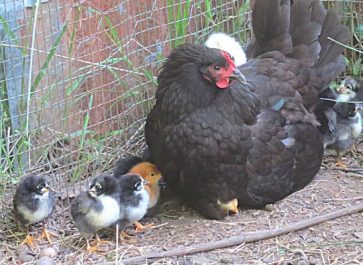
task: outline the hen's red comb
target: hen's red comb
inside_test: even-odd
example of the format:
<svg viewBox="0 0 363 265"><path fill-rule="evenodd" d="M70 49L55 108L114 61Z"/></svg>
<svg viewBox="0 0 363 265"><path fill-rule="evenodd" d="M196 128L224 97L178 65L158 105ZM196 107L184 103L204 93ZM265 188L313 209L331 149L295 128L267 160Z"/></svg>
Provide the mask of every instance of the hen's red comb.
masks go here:
<svg viewBox="0 0 363 265"><path fill-rule="evenodd" d="M223 56L226 60L229 65L230 66L235 67L235 64L229 53L225 51L221 51L221 52Z"/></svg>

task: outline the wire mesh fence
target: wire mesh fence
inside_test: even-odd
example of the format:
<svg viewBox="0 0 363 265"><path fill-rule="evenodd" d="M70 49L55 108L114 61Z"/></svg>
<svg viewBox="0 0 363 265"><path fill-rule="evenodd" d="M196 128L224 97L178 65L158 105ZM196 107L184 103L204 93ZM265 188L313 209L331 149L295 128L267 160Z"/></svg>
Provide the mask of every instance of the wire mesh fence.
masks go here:
<svg viewBox="0 0 363 265"><path fill-rule="evenodd" d="M67 197L71 187L97 173L111 169L118 158L125 152L137 154L143 147L143 129L145 118L152 105L158 71L163 61L172 48L187 41L201 43L214 31L223 31L234 36L243 44L249 39L251 32L249 1L195 0L112 0L108 1L48 0L37 1L5 0L0 5L0 59L0 201L1 207L7 206L14 186L24 174L31 172L50 176L53 185ZM363 3L359 1L324 1L327 6L337 9L354 33L351 46L357 50L362 50L363 22ZM359 51L347 50L348 74L360 74L362 63Z"/></svg>
<svg viewBox="0 0 363 265"><path fill-rule="evenodd" d="M214 30L235 34L243 43L247 36L249 25L247 13L249 6L245 1L172 1L168 0L138 1L62 1L56 0L27 2L12 0L3 2L0 8L1 32L1 51L0 136L0 147L1 201L7 202L13 191L13 187L23 175L30 172L49 176L54 185L67 196L69 188L92 175L111 169L115 161L125 152L138 153L143 145L143 127L146 116L152 104L158 70L170 49L186 41L201 42Z"/></svg>

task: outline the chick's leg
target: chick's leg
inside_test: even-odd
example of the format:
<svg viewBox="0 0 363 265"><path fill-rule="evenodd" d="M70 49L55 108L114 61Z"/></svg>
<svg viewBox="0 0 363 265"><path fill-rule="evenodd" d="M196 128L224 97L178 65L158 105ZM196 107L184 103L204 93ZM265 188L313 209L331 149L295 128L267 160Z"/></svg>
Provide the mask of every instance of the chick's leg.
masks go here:
<svg viewBox="0 0 363 265"><path fill-rule="evenodd" d="M120 234L121 239L126 240L132 239L134 236L129 234L124 231L123 230Z"/></svg>
<svg viewBox="0 0 363 265"><path fill-rule="evenodd" d="M155 228L155 227L154 223L146 224L147 225L142 225L140 222L136 221L134 223L135 227L135 231L137 232L141 232L145 230L146 229L151 229Z"/></svg>
<svg viewBox="0 0 363 265"><path fill-rule="evenodd" d="M346 166L342 160L341 154L338 152L337 151L336 166L342 168L346 168Z"/></svg>
<svg viewBox="0 0 363 265"><path fill-rule="evenodd" d="M38 240L43 239L41 238L46 238L49 243L52 244L52 242L50 236L58 237L58 235L47 230L46 228L46 224L47 223L43 222L43 229L41 234L38 238Z"/></svg>
<svg viewBox="0 0 363 265"><path fill-rule="evenodd" d="M138 242L133 238L136 236L132 235L131 235L127 233L124 231L123 230L120 234L120 236L121 240L127 243L133 243Z"/></svg>
<svg viewBox="0 0 363 265"><path fill-rule="evenodd" d="M352 146L351 151L354 155L355 154L359 153L359 151L355 142Z"/></svg>
<svg viewBox="0 0 363 265"><path fill-rule="evenodd" d="M109 243L112 241L101 240L98 234L96 232L95 235L95 239L96 237L95 243L92 247L91 244L90 244L88 239L86 239L87 249L87 251L92 252L99 252L99 246L104 243Z"/></svg>
<svg viewBox="0 0 363 265"><path fill-rule="evenodd" d="M110 243L111 243L111 241L105 240L100 239L99 235L97 233L95 234L96 240L96 246L98 246L104 243L107 243L105 244Z"/></svg>
<svg viewBox="0 0 363 265"><path fill-rule="evenodd" d="M96 252L98 251L98 247L97 245L95 246L91 246L88 239L84 239L86 240L86 250L89 252Z"/></svg>
<svg viewBox="0 0 363 265"><path fill-rule="evenodd" d="M29 228L27 225L26 230L27 230L26 233L27 234L25 238L21 243L22 244L26 244L30 247L32 248L35 245L34 240L35 242L35 238L30 235L29 232Z"/></svg>

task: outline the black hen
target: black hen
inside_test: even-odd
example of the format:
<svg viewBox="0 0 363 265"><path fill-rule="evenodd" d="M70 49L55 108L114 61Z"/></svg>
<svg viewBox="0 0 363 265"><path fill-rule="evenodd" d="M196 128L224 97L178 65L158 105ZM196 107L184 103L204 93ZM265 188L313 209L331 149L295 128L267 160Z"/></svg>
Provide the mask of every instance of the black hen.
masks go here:
<svg viewBox="0 0 363 265"><path fill-rule="evenodd" d="M260 207L273 203L302 188L310 182L319 170L323 153L322 139L317 129L318 123L314 115L309 110L317 104L320 90L325 87L344 69L344 63L341 53L343 48L326 39L331 37L345 43L349 36L348 29L338 24L337 16L333 12L325 10L318 0L296 0L292 6L289 0L256 0L254 7L252 21L256 38L248 47L249 61L238 68L246 78L247 83L232 81L236 69L228 53L202 46L185 44L173 50L167 60L158 78L159 85L156 94L156 103L148 116L145 129L145 136L154 162L163 173L168 183L180 192L185 200L206 217L219 219L224 217L226 213L221 206L238 198L239 204L253 207Z"/></svg>

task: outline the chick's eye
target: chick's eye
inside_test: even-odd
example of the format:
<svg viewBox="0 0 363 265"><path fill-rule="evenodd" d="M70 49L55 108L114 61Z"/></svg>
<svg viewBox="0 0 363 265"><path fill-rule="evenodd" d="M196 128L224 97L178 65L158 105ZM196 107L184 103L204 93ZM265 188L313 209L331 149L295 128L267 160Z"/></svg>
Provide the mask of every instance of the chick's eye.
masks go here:
<svg viewBox="0 0 363 265"><path fill-rule="evenodd" d="M347 89L352 90L353 88L351 84L347 84L346 87Z"/></svg>
<svg viewBox="0 0 363 265"><path fill-rule="evenodd" d="M96 190L98 191L102 190L102 186L101 185L97 183L95 186Z"/></svg>
<svg viewBox="0 0 363 265"><path fill-rule="evenodd" d="M150 175L152 177L154 177L156 174L153 172L151 172Z"/></svg>
<svg viewBox="0 0 363 265"><path fill-rule="evenodd" d="M215 64L214 68L217 72L218 71L220 70L220 66L216 65Z"/></svg>

